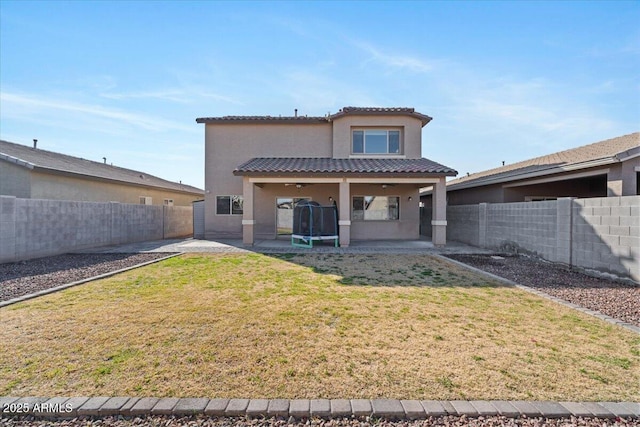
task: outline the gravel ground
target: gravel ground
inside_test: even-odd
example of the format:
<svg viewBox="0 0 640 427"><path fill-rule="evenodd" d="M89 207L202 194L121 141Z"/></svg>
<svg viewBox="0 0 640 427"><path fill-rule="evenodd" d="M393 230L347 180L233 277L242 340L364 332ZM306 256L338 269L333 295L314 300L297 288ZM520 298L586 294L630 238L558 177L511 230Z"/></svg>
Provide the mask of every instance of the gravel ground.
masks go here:
<svg viewBox="0 0 640 427"><path fill-rule="evenodd" d="M538 290L564 300L635 325L640 327L640 286L627 282L619 282L607 279L594 277L530 257L520 256L501 255L502 259L496 259L488 255L477 255L447 254L448 257L518 283Z"/></svg>
<svg viewBox="0 0 640 427"><path fill-rule="evenodd" d="M146 253L130 254L68 254L42 258L20 262L0 264L0 301L4 301L43 290L110 272L167 256L167 253Z"/></svg>
<svg viewBox="0 0 640 427"><path fill-rule="evenodd" d="M62 427L72 426L119 427L142 426L175 427L179 426L202 427L314 427L419 427L442 426L468 426L477 427L510 426L532 427L537 426L577 426L594 427L617 426L623 427L640 426L640 419L628 419L568 418L563 419L523 418L514 419L501 417L489 417L471 418L451 416L432 418L416 421L401 421L342 419L326 420L313 420L305 422L289 422L272 418L248 420L244 418L220 418L201 416L185 417L155 416L151 417L127 419L110 417L94 419L79 419L56 421L31 420L27 418L0 418L0 425L7 427Z"/></svg>

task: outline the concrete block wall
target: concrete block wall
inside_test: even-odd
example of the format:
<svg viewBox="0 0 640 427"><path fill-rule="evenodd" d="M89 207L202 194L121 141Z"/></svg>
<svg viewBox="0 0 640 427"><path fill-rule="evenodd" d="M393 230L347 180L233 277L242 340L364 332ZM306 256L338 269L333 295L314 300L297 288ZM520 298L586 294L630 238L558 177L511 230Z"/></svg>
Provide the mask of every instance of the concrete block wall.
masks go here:
<svg viewBox="0 0 640 427"><path fill-rule="evenodd" d="M114 203L106 203L48 200L34 199L21 199L10 196L0 196L0 263L9 262L59 254L82 249L149 240L187 236L192 233L192 214L190 206L155 206Z"/></svg>
<svg viewBox="0 0 640 427"><path fill-rule="evenodd" d="M447 239L457 241L480 247L479 236L480 232L479 223L480 207L477 205L461 205L447 208Z"/></svg>
<svg viewBox="0 0 640 427"><path fill-rule="evenodd" d="M588 199L577 199L573 201L572 210L573 215L571 263L583 267L631 277L640 281L640 196L626 196Z"/></svg>
<svg viewBox="0 0 640 427"><path fill-rule="evenodd" d="M449 206L447 210L448 232L449 239L496 250L515 249L534 254L550 261L610 273L640 281L640 196L612 197L580 199L563 198L553 201Z"/></svg>
<svg viewBox="0 0 640 427"><path fill-rule="evenodd" d="M164 227L163 238L167 239L170 238L177 238L190 236L194 234L193 212L193 206L164 206L163 216L164 214L163 225Z"/></svg>
<svg viewBox="0 0 640 427"><path fill-rule="evenodd" d="M485 242L482 246L493 248L501 248L506 245L515 244L521 249L534 253L546 259L556 260L557 201L547 201L532 203L523 202L519 203L487 204L486 225L486 233Z"/></svg>

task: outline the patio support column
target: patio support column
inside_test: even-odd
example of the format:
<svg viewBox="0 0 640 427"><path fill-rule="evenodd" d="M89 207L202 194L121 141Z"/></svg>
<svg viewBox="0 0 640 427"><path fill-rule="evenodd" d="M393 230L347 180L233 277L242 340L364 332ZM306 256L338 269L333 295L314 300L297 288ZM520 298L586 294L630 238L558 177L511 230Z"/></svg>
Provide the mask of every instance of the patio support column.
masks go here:
<svg viewBox="0 0 640 427"><path fill-rule="evenodd" d="M254 242L254 227L255 223L254 216L254 184L250 182L248 177L243 177L243 215L242 219L243 239L243 245L253 246Z"/></svg>
<svg viewBox="0 0 640 427"><path fill-rule="evenodd" d="M350 243L350 227L351 223L350 218L350 183L345 180L339 183L339 242L341 247L348 247Z"/></svg>
<svg viewBox="0 0 640 427"><path fill-rule="evenodd" d="M435 246L446 246L446 228L447 224L446 217L446 184L445 177L441 177L438 182L433 185L432 204L432 212L433 212L431 224L432 224L432 241Z"/></svg>

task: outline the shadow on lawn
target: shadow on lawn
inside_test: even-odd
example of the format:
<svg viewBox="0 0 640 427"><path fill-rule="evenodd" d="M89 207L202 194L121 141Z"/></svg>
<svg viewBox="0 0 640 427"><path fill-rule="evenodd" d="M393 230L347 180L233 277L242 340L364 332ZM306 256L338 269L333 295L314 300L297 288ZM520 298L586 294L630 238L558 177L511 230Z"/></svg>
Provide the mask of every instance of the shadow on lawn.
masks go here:
<svg viewBox="0 0 640 427"><path fill-rule="evenodd" d="M501 282L485 278L475 273L428 255L354 254L344 254L312 253L308 254L292 253L264 254L264 255L311 269L314 273L328 275L338 276L337 283L348 286L410 287L509 287Z"/></svg>

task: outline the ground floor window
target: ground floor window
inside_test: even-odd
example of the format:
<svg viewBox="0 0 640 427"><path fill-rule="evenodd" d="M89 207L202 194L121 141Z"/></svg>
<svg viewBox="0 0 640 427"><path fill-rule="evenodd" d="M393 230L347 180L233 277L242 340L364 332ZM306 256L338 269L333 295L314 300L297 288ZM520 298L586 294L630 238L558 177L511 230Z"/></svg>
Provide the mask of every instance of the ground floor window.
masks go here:
<svg viewBox="0 0 640 427"><path fill-rule="evenodd" d="M231 195L229 196L216 196L216 215L243 215L243 197L238 195Z"/></svg>
<svg viewBox="0 0 640 427"><path fill-rule="evenodd" d="M354 196L352 200L352 220L399 220L399 196Z"/></svg>

